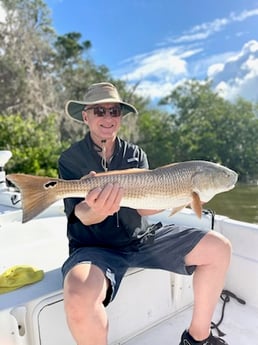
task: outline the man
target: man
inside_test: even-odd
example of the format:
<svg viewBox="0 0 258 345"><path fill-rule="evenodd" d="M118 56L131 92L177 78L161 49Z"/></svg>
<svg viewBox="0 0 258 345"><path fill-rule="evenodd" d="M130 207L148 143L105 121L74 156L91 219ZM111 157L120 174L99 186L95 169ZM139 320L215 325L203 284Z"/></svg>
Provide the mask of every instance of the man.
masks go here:
<svg viewBox="0 0 258 345"><path fill-rule="evenodd" d="M209 345L227 344L225 341L211 334L210 327L212 316L224 284L225 275L230 261L231 249L229 241L218 233L190 228L174 226L164 228L159 224L150 228L145 221L146 216L160 211L141 210L119 207L123 194L123 188L117 184L107 184L103 189L95 188L83 199L75 199L69 198L65 200L65 210L67 217L67 231L69 242L69 257L63 265L64 285L64 302L68 325L74 338L78 345L107 345L108 323L105 306L114 299L122 278L129 267L156 268L186 274L193 274L194 304L192 319L188 329L182 333L180 345L204 344ZM88 125L89 132L84 139L74 144L62 154L59 160L59 168L60 176L65 179L78 179L87 174L103 171L133 168L148 168L147 156L142 149L117 137L123 116L137 112L135 107L121 100L116 88L111 83L98 83L90 86L83 101L69 101L66 105L66 113L74 119Z"/></svg>

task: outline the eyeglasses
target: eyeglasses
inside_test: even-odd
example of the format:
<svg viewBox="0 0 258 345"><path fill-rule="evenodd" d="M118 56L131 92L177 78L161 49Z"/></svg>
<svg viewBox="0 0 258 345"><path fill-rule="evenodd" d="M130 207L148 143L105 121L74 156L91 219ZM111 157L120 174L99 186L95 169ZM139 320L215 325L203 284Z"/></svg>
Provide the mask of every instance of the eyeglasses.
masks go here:
<svg viewBox="0 0 258 345"><path fill-rule="evenodd" d="M94 106L96 107L91 107L85 108L85 111L89 110L93 110L94 115L98 116L99 117L103 117L106 115L107 111L111 117L120 117L121 115L121 107L119 106L115 106L108 108L106 108L102 106Z"/></svg>

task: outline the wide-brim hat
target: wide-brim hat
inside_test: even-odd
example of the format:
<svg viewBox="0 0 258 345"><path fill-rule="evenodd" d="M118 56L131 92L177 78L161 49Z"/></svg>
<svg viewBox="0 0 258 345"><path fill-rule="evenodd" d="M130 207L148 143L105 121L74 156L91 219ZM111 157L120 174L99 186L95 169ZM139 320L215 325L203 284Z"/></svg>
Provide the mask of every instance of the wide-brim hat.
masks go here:
<svg viewBox="0 0 258 345"><path fill-rule="evenodd" d="M66 114L75 120L80 121L78 122L83 122L82 115L82 111L84 110L85 106L98 104L109 103L119 103L121 106L122 115L124 116L133 113L137 114L136 108L130 104L123 101L120 96L115 86L110 83L104 82L96 83L91 85L88 89L84 97L84 100L82 101L69 100L66 104L65 109Z"/></svg>

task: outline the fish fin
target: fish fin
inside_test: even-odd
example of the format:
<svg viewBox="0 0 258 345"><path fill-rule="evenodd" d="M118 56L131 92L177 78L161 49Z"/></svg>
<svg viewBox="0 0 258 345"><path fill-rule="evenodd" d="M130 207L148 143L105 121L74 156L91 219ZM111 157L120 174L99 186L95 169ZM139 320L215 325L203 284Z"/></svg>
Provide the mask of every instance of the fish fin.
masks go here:
<svg viewBox="0 0 258 345"><path fill-rule="evenodd" d="M52 178L48 177L38 176L23 174L10 174L6 176L7 179L17 186L21 193L23 214L22 221L24 223L30 220L35 217L42 212L52 204L59 199L56 192L55 188L59 179Z"/></svg>
<svg viewBox="0 0 258 345"><path fill-rule="evenodd" d="M201 218L202 214L202 203L199 196L196 192L192 192L192 198L191 207L198 217Z"/></svg>
<svg viewBox="0 0 258 345"><path fill-rule="evenodd" d="M180 211L186 207L186 205L181 206L177 207L176 207L171 210L171 212L169 216L172 216L176 213Z"/></svg>
<svg viewBox="0 0 258 345"><path fill-rule="evenodd" d="M88 174L81 177L80 180L88 179L88 178L96 176L97 173L94 171L89 172Z"/></svg>
<svg viewBox="0 0 258 345"><path fill-rule="evenodd" d="M80 180L89 179L87 178L94 176L90 174L90 173L86 175L85 175L80 178Z"/></svg>

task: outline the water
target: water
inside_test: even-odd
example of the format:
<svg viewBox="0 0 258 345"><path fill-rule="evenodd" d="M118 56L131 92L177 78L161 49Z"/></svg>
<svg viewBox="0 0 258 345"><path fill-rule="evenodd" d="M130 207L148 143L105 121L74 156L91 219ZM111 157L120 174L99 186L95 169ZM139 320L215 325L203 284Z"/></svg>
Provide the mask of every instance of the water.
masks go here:
<svg viewBox="0 0 258 345"><path fill-rule="evenodd" d="M248 222L258 224L258 185L251 185L239 184L231 191L216 195L210 202L204 205L204 208L214 210L216 214L224 215L234 219Z"/></svg>

